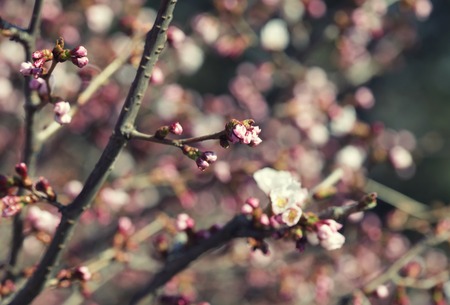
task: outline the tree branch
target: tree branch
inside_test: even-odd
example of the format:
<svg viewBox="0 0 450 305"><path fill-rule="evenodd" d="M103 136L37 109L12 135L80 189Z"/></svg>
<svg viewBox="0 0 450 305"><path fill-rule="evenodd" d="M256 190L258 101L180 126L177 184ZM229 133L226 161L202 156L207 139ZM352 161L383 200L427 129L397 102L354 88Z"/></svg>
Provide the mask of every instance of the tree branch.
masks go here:
<svg viewBox="0 0 450 305"><path fill-rule="evenodd" d="M268 237L272 232L268 230L255 229L251 220L248 220L243 214L235 217L230 221L220 230L207 239L187 249L182 249L180 252L170 255L163 268L157 273L153 277L146 285L135 294L130 302L130 305L135 305L143 298L168 282L172 277L186 268L192 262L205 253L213 249L224 245L233 239L239 237Z"/></svg>
<svg viewBox="0 0 450 305"><path fill-rule="evenodd" d="M21 161L27 164L28 172L30 176L34 176L36 165L36 157L40 146L36 142L35 126L34 122L36 110L35 106L39 103L38 98L32 94L28 84L30 78L26 76L24 85L25 101L25 137L23 153ZM9 31L9 33L2 33L9 35L11 39L22 44L25 51L26 61L31 61L32 53L35 47L36 37L39 31L40 17L43 4L43 0L36 0L34 6L30 23L27 29L23 29L7 22L0 18L0 29ZM13 223L11 245L8 262L8 272L7 276L11 276L11 267L15 266L17 262L17 258L23 243L23 222L21 212L14 217Z"/></svg>
<svg viewBox="0 0 450 305"><path fill-rule="evenodd" d="M154 66L166 42L166 32L171 20L176 0L163 0L154 25L147 35L144 50L138 70L122 109L114 131L106 147L92 172L89 176L81 192L68 207L62 210L63 215L54 237L35 272L32 276L9 304L14 305L29 304L42 290L54 266L58 261L61 251L65 246L72 230L82 212L87 209L111 171L117 158L129 139L129 134L134 128L135 121Z"/></svg>

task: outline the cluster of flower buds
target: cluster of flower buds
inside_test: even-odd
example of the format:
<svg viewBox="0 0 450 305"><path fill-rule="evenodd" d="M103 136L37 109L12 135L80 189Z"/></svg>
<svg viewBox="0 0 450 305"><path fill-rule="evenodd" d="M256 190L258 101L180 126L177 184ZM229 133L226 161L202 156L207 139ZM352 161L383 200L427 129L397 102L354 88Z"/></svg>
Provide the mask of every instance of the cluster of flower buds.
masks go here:
<svg viewBox="0 0 450 305"><path fill-rule="evenodd" d="M70 114L70 110L71 108L69 103L65 101L60 101L56 103L55 102L53 112L54 110L54 118L56 122L62 125L64 124L68 124L71 122L72 118Z"/></svg>
<svg viewBox="0 0 450 305"><path fill-rule="evenodd" d="M213 233L217 232L221 228L217 225L213 225L208 229L194 230L195 226L195 220L185 213L183 213L178 215L175 223L177 231L186 233L188 239L186 245L190 245L194 244L200 240L208 239Z"/></svg>
<svg viewBox="0 0 450 305"><path fill-rule="evenodd" d="M35 203L42 199L52 202L56 201L56 195L49 183L45 178L41 177L34 184L28 175L28 170L25 163L20 163L15 166L15 169L17 176L8 177L0 174L0 197L1 195L0 208L2 217L10 217L19 213L24 206ZM22 188L27 190L31 193L24 195L17 195L16 193L18 188Z"/></svg>
<svg viewBox="0 0 450 305"><path fill-rule="evenodd" d="M44 50L40 50L33 52L32 57L33 63L29 62L24 62L21 64L20 73L25 76L32 76L35 78L39 78L44 72L44 64L48 61L53 60L53 54L51 50L47 49L42 49Z"/></svg>
<svg viewBox="0 0 450 305"><path fill-rule="evenodd" d="M87 288L86 283L92 279L92 275L87 266L80 266L75 268L69 269L64 269L60 270L56 277L57 282L56 286L60 288L66 288L71 287L74 282L78 282L80 285L81 292L85 297L89 297L90 293Z"/></svg>
<svg viewBox="0 0 450 305"><path fill-rule="evenodd" d="M226 148L229 146L229 142L234 143L232 144L239 143L246 144L252 147L258 145L263 141L259 137L261 130L258 126L254 125L255 121L251 119L241 121L233 119L227 123L225 127L226 135L225 137L221 138L221 145Z"/></svg>
<svg viewBox="0 0 450 305"><path fill-rule="evenodd" d="M270 220L269 216L265 213L263 211L260 207L260 203L259 199L253 197L249 197L245 202L241 209L242 214L251 216L254 222L255 227L263 226L266 227L270 226Z"/></svg>
<svg viewBox="0 0 450 305"><path fill-rule="evenodd" d="M212 163L216 162L217 158L217 156L214 152L210 151L201 152L199 149L187 145L183 145L182 148L183 153L190 158L196 162L198 168L202 171L206 170Z"/></svg>
<svg viewBox="0 0 450 305"><path fill-rule="evenodd" d="M341 248L345 241L345 237L337 231L342 228L342 225L331 219L317 221L313 226L311 231L306 231L306 236L309 243L313 245L320 245L324 248L328 250L332 250L336 249Z"/></svg>
<svg viewBox="0 0 450 305"><path fill-rule="evenodd" d="M70 60L75 65L80 68L82 68L88 64L89 62L87 55L87 49L83 46L78 46L73 49L64 49L64 40L60 37L57 41L52 51L54 58L57 62L64 62Z"/></svg>
<svg viewBox="0 0 450 305"><path fill-rule="evenodd" d="M120 217L118 221L118 228L116 233L113 239L113 247L116 251L115 256L115 260L122 262L127 262L129 257L128 256L128 250L132 250L138 246L134 243L133 243L131 238L135 231L135 227L130 218L126 217Z"/></svg>

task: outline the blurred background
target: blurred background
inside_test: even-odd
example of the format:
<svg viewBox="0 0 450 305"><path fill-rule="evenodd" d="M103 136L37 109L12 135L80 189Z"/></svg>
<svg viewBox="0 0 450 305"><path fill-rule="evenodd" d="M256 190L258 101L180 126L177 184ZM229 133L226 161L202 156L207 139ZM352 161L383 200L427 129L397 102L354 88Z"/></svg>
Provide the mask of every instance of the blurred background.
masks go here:
<svg viewBox="0 0 450 305"><path fill-rule="evenodd" d="M304 187L312 188L338 166L346 169L336 197L327 204L341 204L361 198L365 176L428 205L447 205L450 200L450 103L450 3L446 1L414 0L345 0L249 0L179 1L175 10L173 23L179 30L162 55L146 96L137 122L138 130L151 134L162 125L180 121L184 129L183 136L198 136L222 130L227 120L253 118L261 128L262 144L256 147L236 145L225 151L217 142L199 143L199 150L215 150L220 160L203 173L176 148L139 141L131 141L93 205L84 215L65 258L67 265L75 265L96 257L97 253L109 248L120 216L130 217L136 227L144 227L163 213L171 217L186 211L196 219L199 229L224 223L240 211L241 204L250 196L264 197L250 176L256 169L269 166L295 173ZM87 49L90 64L81 70L67 62L55 68L53 93L73 104L92 79L119 55L130 52L130 59L82 107L71 123L51 137L38 155L37 175L47 177L64 204L71 201L94 166L109 137L138 65L143 45L131 46L132 39L149 30L160 2L137 0L70 1L46 0L42 13L41 36L36 49L53 48L56 38L63 36L69 49L83 44ZM304 254L294 253L292 243L272 242L270 247L277 250L269 258L252 251L243 240L213 252L167 286L166 293L182 291L195 297L197 293L214 304L234 304L245 299L250 304L307 304L316 298L316 304L331 304L325 293L319 301L315 289L323 286L334 287L340 297L399 257L411 246L402 226L395 226L396 215L382 218L390 208L382 202L379 207L358 221L346 223L347 252L323 252L311 246ZM0 37L0 173L11 174L22 153L23 139L24 77L18 72L25 55L19 44ZM130 283L141 282L156 269L155 246L146 241L123 271L120 264L111 264L95 284L95 298L101 304L121 304ZM0 1L0 17L21 27L27 27L34 0ZM30 234L21 260L25 267L38 259L45 246ZM43 130L53 122L52 106L47 104L38 115L37 130ZM431 252L424 265L446 267L448 252ZM9 222L1 221L3 239L9 238ZM180 242L173 229L168 233L175 245ZM0 252L3 258L7 253L6 246ZM40 301L49 305L45 295ZM419 297L416 304L426 304ZM424 225L431 231L431 222Z"/></svg>

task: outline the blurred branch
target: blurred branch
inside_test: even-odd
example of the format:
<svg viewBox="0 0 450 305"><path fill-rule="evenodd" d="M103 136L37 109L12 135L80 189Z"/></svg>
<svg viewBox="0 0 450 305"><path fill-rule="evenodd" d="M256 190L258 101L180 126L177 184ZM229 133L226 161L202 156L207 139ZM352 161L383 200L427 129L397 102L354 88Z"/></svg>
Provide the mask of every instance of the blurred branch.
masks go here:
<svg viewBox="0 0 450 305"><path fill-rule="evenodd" d="M114 131L106 147L92 172L87 179L81 192L68 207L62 210L62 218L53 238L36 270L32 276L9 304L14 305L28 304L41 292L54 265L58 262L61 252L70 236L74 226L82 213L92 202L111 171L116 160L128 141L130 132L134 129L135 120L141 105L144 94L148 86L150 76L167 39L166 31L171 21L176 0L162 0L156 20L151 30L147 33L144 50L138 70L122 109Z"/></svg>
<svg viewBox="0 0 450 305"><path fill-rule="evenodd" d="M166 283L175 275L183 270L203 254L211 250L226 244L233 239L239 237L266 237L270 235L271 231L267 230L255 229L251 220L248 220L244 215L239 215L230 220L222 229L214 234L210 237L187 249L183 249L179 252L175 253L170 256L161 270L154 275L152 279L139 290L134 296L130 302L130 305L135 305L143 298L152 293L157 289Z"/></svg>
<svg viewBox="0 0 450 305"><path fill-rule="evenodd" d="M395 275L392 280L397 285L418 289L428 290L434 287L439 284L446 282L450 277L450 270L445 270L428 278L422 279L408 278L402 277L398 275Z"/></svg>
<svg viewBox="0 0 450 305"><path fill-rule="evenodd" d="M370 192L377 192L379 198L384 201L398 209L408 214L421 219L429 219L431 215L428 212L428 206L413 199L405 195L386 186L371 179L368 179L365 189Z"/></svg>
<svg viewBox="0 0 450 305"><path fill-rule="evenodd" d="M417 244L413 247L400 258L396 261L384 272L380 275L369 282L365 284L363 289L366 293L370 293L376 290L378 286L379 286L391 280L396 277L398 272L403 266L409 262L415 257L430 247L435 246L443 242L447 241L450 237L450 231L444 231L439 234L431 236L423 240Z"/></svg>
<svg viewBox="0 0 450 305"><path fill-rule="evenodd" d="M39 150L38 144L36 143L35 124L34 124L36 109L35 107L39 102L36 96L32 94L28 84L30 77L26 77L24 85L25 105L25 133L24 146L21 161L27 164L28 172L30 176L34 176L36 165L36 157ZM3 35L9 36L11 40L21 43L25 51L26 61L30 61L35 47L36 38L39 31L40 19L43 2L42 0L36 0L34 4L32 15L28 28L24 29L7 22L0 18L0 28ZM23 222L21 212L14 216L12 232L11 247L8 261L7 276L11 276L12 268L17 264L17 258L23 243ZM18 193L21 194L22 190Z"/></svg>

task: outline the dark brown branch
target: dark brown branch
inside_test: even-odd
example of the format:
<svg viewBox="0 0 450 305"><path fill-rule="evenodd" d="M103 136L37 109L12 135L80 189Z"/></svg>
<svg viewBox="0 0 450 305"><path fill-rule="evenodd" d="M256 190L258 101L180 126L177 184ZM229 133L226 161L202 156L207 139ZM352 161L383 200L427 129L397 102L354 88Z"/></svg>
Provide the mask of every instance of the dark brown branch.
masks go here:
<svg viewBox="0 0 450 305"><path fill-rule="evenodd" d="M147 35L143 55L137 72L125 102L113 133L106 147L92 172L89 176L81 192L68 207L62 210L63 216L54 237L37 268L32 276L9 304L14 305L29 304L42 290L54 265L58 262L61 251L65 246L72 230L82 212L88 207L97 194L99 190L111 171L117 158L129 139L129 134L134 128L135 121L154 66L165 44L166 38L166 32L171 20L176 0L163 0L154 25Z"/></svg>
<svg viewBox="0 0 450 305"><path fill-rule="evenodd" d="M271 231L258 229L254 228L251 220L248 220L243 214L235 217L225 225L222 229L211 236L211 237L188 249L172 255L167 261L162 269L157 273L153 277L139 292L137 292L130 302L130 305L135 305L143 298L165 284L175 275L183 270L203 254L211 250L226 244L234 238L243 237L256 237L261 238L268 237L271 233Z"/></svg>
<svg viewBox="0 0 450 305"><path fill-rule="evenodd" d="M130 302L130 305L135 305L143 298L152 293L169 281L172 277L188 267L190 263L197 259L203 254L213 249L217 248L226 244L235 238L250 237L261 239L269 237L274 233L275 230L255 228L252 221L242 215L238 215L226 224L221 230L202 242L188 249L184 249L179 252L172 255L166 262L163 268L157 273L153 277L139 292L137 292ZM375 199L375 194L369 194L359 201L345 207L332 207L319 214L320 219L338 219L349 215L355 212L361 211L372 207L367 199Z"/></svg>
<svg viewBox="0 0 450 305"><path fill-rule="evenodd" d="M167 138L162 139L158 138L153 135L142 133L135 130L130 133L131 139L137 139L162 144L175 146L180 148L184 144L190 144L199 142L207 140L215 140L219 139L226 134L224 130L213 134L197 137L188 138L184 139L165 139Z"/></svg>

